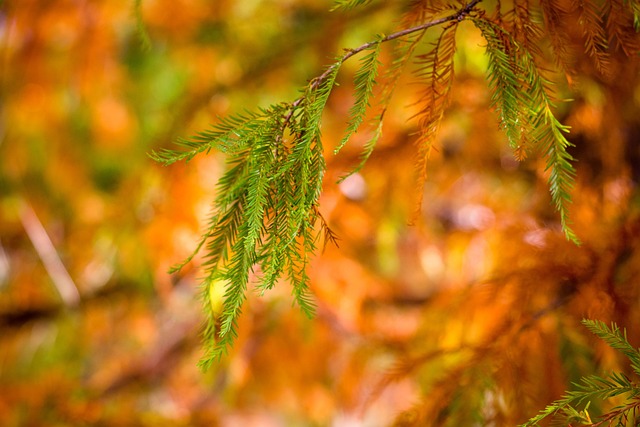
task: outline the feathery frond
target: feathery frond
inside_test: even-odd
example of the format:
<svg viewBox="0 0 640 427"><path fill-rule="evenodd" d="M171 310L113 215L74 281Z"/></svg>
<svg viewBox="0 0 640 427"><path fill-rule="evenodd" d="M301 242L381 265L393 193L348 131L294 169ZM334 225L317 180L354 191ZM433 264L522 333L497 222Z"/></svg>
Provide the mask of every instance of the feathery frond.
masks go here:
<svg viewBox="0 0 640 427"><path fill-rule="evenodd" d="M494 23L483 19L478 19L473 21L480 30L487 43L486 48L486 53L489 59L488 72L489 87L492 93L491 98L491 105L499 115L500 125L504 130L512 149L517 150L522 144L522 140L531 130L531 126L528 121L529 109L532 105L529 93L523 89L522 82L523 71L518 61L519 47L507 33Z"/></svg>
<svg viewBox="0 0 640 427"><path fill-rule="evenodd" d="M325 166L320 127L322 115L343 61L363 51L368 51L361 60L362 66L355 76L356 101L351 111L346 133L338 149L355 133L362 122L376 83L381 43L404 37L411 39L413 33L424 32L425 28L463 18L480 0L474 0L465 7L446 17L386 36L379 36L376 40L349 51L339 58L318 77L310 81L300 97L292 103L277 104L265 109L225 118L209 129L190 138L177 140L179 149L154 151L149 156L166 166L180 160L189 161L197 155L215 149L227 154L228 168L217 184L217 194L206 229L192 254L170 270L174 273L191 261L201 249L205 249L205 277L201 294L208 320L204 328L205 354L199 365L205 369L227 351L237 334L237 322L250 284L262 293L273 287L278 280L285 278L291 283L294 299L305 314L312 316L315 306L309 292L309 278L306 272L310 257L315 251L319 234L315 232L315 226L319 221L326 240L335 241L335 236L321 217L318 206ZM444 68L437 62L436 85L445 85L452 76L446 67L452 65L452 51ZM224 286L224 300L220 314L210 305L210 297L216 286ZM383 109L374 137L366 144L359 169L372 151L381 133ZM367 1L337 1L336 7L351 8ZM401 64L410 57L417 42L412 42ZM451 49L455 46L450 42L445 49Z"/></svg>
<svg viewBox="0 0 640 427"><path fill-rule="evenodd" d="M210 129L200 132L188 139L180 138L174 143L180 148L176 149L162 149L158 151L152 151L150 157L154 160L164 165L169 165L182 160L188 162L201 152L207 154L213 149L219 150L224 153L232 154L246 141L246 137L255 130L256 125L267 118L272 112L269 110L260 110L257 112L246 112L243 114L232 115L221 119L217 124L212 125Z"/></svg>
<svg viewBox="0 0 640 427"><path fill-rule="evenodd" d="M563 31L563 24L567 19L569 13L564 4L558 0L540 0L540 4L547 34L549 38L553 52L557 63L569 77L574 74L575 53L571 47L571 43L565 31Z"/></svg>
<svg viewBox="0 0 640 427"><path fill-rule="evenodd" d="M572 145L566 138L564 134L569 132L569 127L560 123L552 112L553 105L545 88L549 83L538 72L530 56L526 54L524 66L525 73L527 80L530 84L533 102L537 109L532 109L532 124L534 130L531 137L540 147L547 159L546 169L549 173L548 184L549 184L552 201L560 217L562 229L567 239L579 245L580 241L570 226L569 209L571 202L571 193L575 179L575 170L572 164L574 160L567 150Z"/></svg>
<svg viewBox="0 0 640 427"><path fill-rule="evenodd" d="M585 41L585 50L593 60L597 70L602 75L607 77L610 73L610 57L608 53L608 44L605 25L603 19L605 15L604 5L594 1L573 0L574 6L578 11L580 15L579 22L582 28Z"/></svg>
<svg viewBox="0 0 640 427"><path fill-rule="evenodd" d="M618 47L629 57L636 55L640 52L640 41L638 38L638 33L640 26L640 7L637 0L611 0L606 2L609 7L606 25L609 37L609 45L613 47Z"/></svg>
<svg viewBox="0 0 640 427"><path fill-rule="evenodd" d="M503 127L512 147L517 151L522 145L522 141L534 141L541 149L547 160L546 169L549 173L548 182L553 203L560 216L561 225L566 237L576 243L580 242L571 228L567 205L571 204L571 193L575 177L575 171L571 162L575 159L566 151L571 144L563 134L569 131L569 127L561 124L555 117L552 110L554 106L547 88L551 83L540 74L531 54L510 35L494 23L485 19L472 19L472 20L487 41L487 54L489 58L489 85L492 90L492 104L497 110Z"/></svg>
<svg viewBox="0 0 640 427"><path fill-rule="evenodd" d="M406 65L409 63L416 49L422 40L426 30L424 30L409 35L405 38L399 40L396 44L392 55L394 59L384 73L379 105L380 113L375 117L374 122L377 122L373 135L364 146L358 165L348 173L341 177L338 182L341 182L348 177L360 171L374 150L378 142L382 135L383 123L384 117L398 82Z"/></svg>
<svg viewBox="0 0 640 427"><path fill-rule="evenodd" d="M613 322L609 328L604 322L593 320L589 320L587 319L582 322L591 332L605 342L612 348L619 351L627 357L631 363L631 367L638 376L640 376L640 350L635 348L630 345L627 338L626 329L621 329Z"/></svg>
<svg viewBox="0 0 640 427"><path fill-rule="evenodd" d="M503 20L510 23L509 31L518 42L536 58L540 58L543 56L540 46L543 35L543 31L539 24L533 15L528 0L514 0L513 4L513 8L504 15Z"/></svg>
<svg viewBox="0 0 640 427"><path fill-rule="evenodd" d="M332 11L340 9L349 10L357 7L363 5L365 5L371 2L371 0L334 0L334 6L330 10Z"/></svg>
<svg viewBox="0 0 640 427"><path fill-rule="evenodd" d="M356 167L354 168L346 174L339 178L338 183L342 182L348 177L357 173L362 169L369 158L373 152L375 148L377 143L382 135L383 122L383 118L384 110L383 113L377 117L377 125L372 137L368 141L363 147L363 151L360 156L360 160Z"/></svg>
<svg viewBox="0 0 640 427"><path fill-rule="evenodd" d="M528 427L537 426L544 419L550 416L578 417L584 423L590 425L599 425L606 421L611 421L625 417L628 412L636 410L640 405L640 385L632 381L622 373L611 373L607 378L596 375L592 375L582 378L580 383L575 384L576 390L567 392L562 398L549 405L537 415L520 427ZM603 322L584 319L582 322L587 328L610 346L626 355L637 375L640 371L640 352L632 347L627 340L625 331L620 329L613 323L609 329ZM627 394L627 402L620 406L601 416L599 423L592 423L587 410L591 399L604 400ZM573 405L580 405L586 402L585 410L579 412L573 408Z"/></svg>
<svg viewBox="0 0 640 427"><path fill-rule="evenodd" d="M433 143L438 133L441 122L450 99L450 92L454 76L454 57L456 49L455 39L457 24L445 27L429 52L418 56L416 62L418 66L416 73L419 82L424 88L420 96L419 106L420 110L416 115L420 132L417 142L418 148L418 177L417 190L419 194L418 206L421 205L423 186L427 178L427 166Z"/></svg>
<svg viewBox="0 0 640 427"><path fill-rule="evenodd" d="M178 150L164 149L150 153L153 159L166 165L182 160L188 161L215 148L226 155L228 168L217 184L217 195L205 230L193 253L171 271L176 271L192 260L201 249L205 252L205 274L202 295L208 320L204 331L206 353L200 365L206 368L225 352L236 337L237 322L250 286L263 293L283 279L291 283L294 300L307 315L312 315L314 309L306 270L320 235L315 229L318 224L329 242L335 237L319 213L318 206L326 166L321 135L321 118L343 62L363 51L355 77L355 101L350 111L346 130L335 151L339 151L359 129L370 106L377 78L382 44L396 39L395 59L384 75L385 86L381 91L375 130L364 147L360 162L351 173L359 171L373 151L382 133L384 116L404 66L414 58L417 66L415 76L422 89L416 116L418 123L418 193L422 196L422 187L427 175L427 162L449 101L453 82L457 26L462 20L471 19L487 41L486 51L489 59L488 78L492 105L517 157L524 158L532 141L540 147L547 161L551 197L567 237L577 243L578 239L569 226L568 208L574 178L573 159L567 150L570 144L564 136L568 129L555 118L549 89L550 83L541 74L535 61L540 52L535 45L542 34L521 0L516 1L513 10L500 18L500 23L492 22L474 8L481 0L467 2L413 2L405 18L406 28L349 50L306 86L297 100L222 119L210 128L188 139L178 139ZM552 8L548 21L558 49L566 47L562 38L559 20L563 11L553 9L557 0L543 0L544 15ZM604 48L598 20L589 8L584 31L590 31L594 55ZM441 25L443 30L425 52L414 57L428 28ZM207 305L214 288L224 285L224 301L220 310ZM347 9L369 3L365 0L337 0L334 8Z"/></svg>
<svg viewBox="0 0 640 427"><path fill-rule="evenodd" d="M223 311L219 314L220 327L215 330L215 317L210 318L205 329L205 338L209 343L200 365L205 368L227 351L228 347L236 338L238 321L250 282L261 292L271 288L283 274L292 284L294 297L304 313L313 314L313 303L308 291L308 277L305 271L310 256L315 250L316 234L313 227L318 219L317 205L325 168L320 131L321 115L336 78L340 63L331 66L323 79L312 81L296 104L279 104L261 112L227 120L210 130L183 143L189 150L177 153L165 152L157 157L169 163L178 159L188 159L213 147L220 147L228 156L229 169L218 182L218 194L208 228L194 253L174 269L179 269L187 262L206 244L206 277L203 290L203 300L211 291L210 287L225 283ZM283 142L290 138L289 145Z"/></svg>
<svg viewBox="0 0 640 427"><path fill-rule="evenodd" d="M354 78L355 96L355 102L349 113L349 117L348 126L344 136L333 153L337 155L340 151L358 129L362 122L367 109L370 106L369 101L373 93L373 88L375 84L379 66L380 64L378 59L380 54L381 42L379 41L368 49L370 52L361 59L361 66L355 74ZM378 40L382 40L383 36L378 36Z"/></svg>

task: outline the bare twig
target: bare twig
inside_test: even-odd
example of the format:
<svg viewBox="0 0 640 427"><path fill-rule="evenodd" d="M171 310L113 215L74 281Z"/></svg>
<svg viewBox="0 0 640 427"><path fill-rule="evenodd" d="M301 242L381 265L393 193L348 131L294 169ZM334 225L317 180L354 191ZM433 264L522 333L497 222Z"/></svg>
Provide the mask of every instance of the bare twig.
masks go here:
<svg viewBox="0 0 640 427"><path fill-rule="evenodd" d="M56 288L66 306L73 307L79 303L80 297L77 287L73 281L61 260L47 233L39 219L32 208L28 203L23 201L20 207L20 219L25 230L44 265Z"/></svg>
<svg viewBox="0 0 640 427"><path fill-rule="evenodd" d="M473 9L481 0L473 0L461 9L454 13L448 16L413 27L396 32L377 40L368 42L354 49L349 49L335 64L331 66L322 74L313 81L313 86L317 87L328 77L335 67L357 54L377 44L386 42L403 37L410 34L452 21L460 21L470 14ZM293 104L296 105L302 100L300 99Z"/></svg>
<svg viewBox="0 0 640 427"><path fill-rule="evenodd" d="M312 90L318 88L337 67L350 58L363 51L377 44L386 42L403 37L416 32L425 30L431 27L454 21L461 21L472 12L474 7L483 0L473 0L454 13L445 17L431 21L393 33L373 41L368 42L362 45L352 49L347 49L346 53L330 66L319 76L313 79L310 84ZM284 124L287 125L293 115L295 110L305 99L304 96L295 100L290 106L290 111L284 118Z"/></svg>

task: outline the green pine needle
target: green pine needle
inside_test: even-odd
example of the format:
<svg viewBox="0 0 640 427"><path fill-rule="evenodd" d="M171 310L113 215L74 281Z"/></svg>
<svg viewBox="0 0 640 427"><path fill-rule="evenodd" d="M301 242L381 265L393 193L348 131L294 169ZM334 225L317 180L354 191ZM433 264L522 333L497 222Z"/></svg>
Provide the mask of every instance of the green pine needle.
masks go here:
<svg viewBox="0 0 640 427"><path fill-rule="evenodd" d="M364 118L366 111L369 106L369 101L373 93L373 89L375 84L378 70L380 63L378 59L380 54L381 42L377 42L367 50L371 51L361 59L361 66L355 74L354 80L355 86L355 102L349 113L349 117L348 126L344 136L333 153L337 155L340 151L358 129ZM379 36L380 41L383 36Z"/></svg>
<svg viewBox="0 0 640 427"><path fill-rule="evenodd" d="M574 384L576 390L567 392L562 398L549 405L536 416L519 427L529 427L538 426L541 421L550 416L566 415L573 416L588 417L587 409L591 399L604 400L619 396L626 395L627 399L626 403L613 409L608 414L604 414L599 418L612 421L624 419L627 413L635 410L636 405L633 401L640 396L640 385L630 379L622 373L611 373L607 378L596 375L590 375L582 378L580 382ZM612 323L610 329L604 322L584 319L582 323L593 333L605 342L612 348L618 350L628 358L635 373L640 375L640 351L630 345L627 339L625 330L620 330L616 324ZM577 412L573 406L586 403L585 411Z"/></svg>
<svg viewBox="0 0 640 427"><path fill-rule="evenodd" d="M546 88L551 84L541 76L529 51L498 25L485 19L473 18L473 22L480 30L487 43L486 49L489 60L489 86L492 91L492 104L499 114L501 125L504 129L512 148L517 149L528 140L537 143L547 160L546 170L550 173L548 180L552 201L559 214L562 228L567 239L579 245L580 240L570 226L569 209L575 178L575 170L572 164L574 160L567 150L572 145L563 135L569 131L569 127L561 124L552 113L553 104Z"/></svg>

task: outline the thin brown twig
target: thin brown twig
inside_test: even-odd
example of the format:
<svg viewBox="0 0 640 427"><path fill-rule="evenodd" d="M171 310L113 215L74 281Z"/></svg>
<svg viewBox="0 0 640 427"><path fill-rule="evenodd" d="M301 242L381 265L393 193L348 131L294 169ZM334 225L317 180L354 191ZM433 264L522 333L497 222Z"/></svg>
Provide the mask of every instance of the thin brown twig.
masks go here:
<svg viewBox="0 0 640 427"><path fill-rule="evenodd" d="M33 209L28 203L23 201L20 207L20 219L25 230L35 249L43 263L45 268L64 303L68 307L75 307L80 302L80 295L77 287L61 260L52 242L42 224Z"/></svg>
<svg viewBox="0 0 640 427"><path fill-rule="evenodd" d="M623 416L628 412L634 410L634 414L640 407L640 400L635 400L635 402L616 408L609 413L604 415L601 420L584 426L596 427L600 427L606 422L608 422L610 426L615 418Z"/></svg>
<svg viewBox="0 0 640 427"><path fill-rule="evenodd" d="M461 21L472 12L474 7L483 0L473 0L456 12L448 16L421 24L417 26L404 29L373 41L365 43L355 48L350 49L333 64L326 69L322 74L311 81L311 89L317 89L337 67L350 58L363 51L377 44L386 42L400 38L416 32L425 30L431 27L454 21ZM295 108L299 106L305 99L304 96L297 99L291 104L289 113L285 118L284 123L287 124L294 113Z"/></svg>
<svg viewBox="0 0 640 427"><path fill-rule="evenodd" d="M314 80L313 86L318 87L327 77L333 70L337 66L356 54L377 44L386 42L403 37L410 34L427 29L431 27L446 23L450 21L460 21L470 14L475 5L483 0L473 0L464 7L453 14L448 16L413 27L409 28L393 33L378 40L368 42L356 48L348 50L336 63L331 66L321 75Z"/></svg>

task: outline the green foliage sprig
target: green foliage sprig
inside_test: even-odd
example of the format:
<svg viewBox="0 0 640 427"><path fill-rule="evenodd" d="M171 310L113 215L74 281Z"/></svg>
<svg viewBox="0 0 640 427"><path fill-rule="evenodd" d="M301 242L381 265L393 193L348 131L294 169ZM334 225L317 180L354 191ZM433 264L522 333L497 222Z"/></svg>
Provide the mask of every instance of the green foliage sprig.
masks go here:
<svg viewBox="0 0 640 427"><path fill-rule="evenodd" d="M530 427L537 426L544 419L550 416L556 416L567 423L578 422L584 426L618 425L625 426L629 420L638 420L638 412L640 408L640 383L630 380L624 373L612 373L607 377L592 375L583 377L579 383L574 383L576 390L567 392L562 398L549 405L536 416L532 418L520 427ZM583 319L582 323L593 333L613 348L625 355L636 375L640 375L640 350L633 348L627 339L626 330L620 328L613 322L609 328L604 322ZM625 403L598 417L598 421L593 421L588 411L592 399L604 400L623 395L627 395ZM578 410L574 406L585 404L584 409Z"/></svg>
<svg viewBox="0 0 640 427"><path fill-rule="evenodd" d="M323 79L312 82L298 101L292 104L278 104L259 112L231 117L190 139L178 141L184 151L163 150L152 155L156 160L168 165L179 160L189 160L198 154L216 148L226 153L229 167L218 183L217 195L208 227L192 255L170 271L178 271L206 245L206 278L203 291L205 306L211 319L204 330L208 353L200 363L205 369L228 348L236 336L237 324L249 283L253 281L261 292L273 287L278 279L284 276L293 284L293 294L302 311L309 315L313 314L313 304L308 292L308 277L306 272L309 256L315 251L317 238L314 228L319 221L326 228L317 208L325 166L321 141L320 119L341 63L337 62L328 71ZM214 318L218 315L208 298L211 286L225 286L224 305L220 318L220 328L216 331Z"/></svg>
<svg viewBox="0 0 640 427"><path fill-rule="evenodd" d="M540 147L547 160L546 169L549 173L548 182L553 202L560 215L562 227L567 238L578 244L580 240L571 228L568 212L575 175L575 171L571 163L574 159L566 149L572 145L563 135L569 131L569 127L561 124L555 117L552 110L554 106L548 88L552 84L540 74L531 53L513 37L498 25L486 19L472 18L473 22L480 30L487 43L486 50L489 61L489 86L492 92L491 102L499 114L501 124L512 147L519 158L525 158L532 142Z"/></svg>
<svg viewBox="0 0 640 427"><path fill-rule="evenodd" d="M340 9L349 10L355 8L359 6L365 5L371 2L371 0L334 0L334 5L331 9L332 11Z"/></svg>
<svg viewBox="0 0 640 427"><path fill-rule="evenodd" d="M206 354L199 364L205 369L225 353L237 334L237 323L250 283L262 292L273 287L278 280L285 277L292 285L294 298L305 314L312 315L314 307L308 289L309 276L305 273L309 258L315 251L319 235L315 230L318 224L330 241L335 238L317 209L325 167L320 127L321 117L342 63L360 52L369 51L361 60L362 66L355 76L356 101L351 110L346 134L336 151L346 144L362 123L372 94L378 69L381 44L450 21L458 22L468 15L480 0L474 0L453 14L375 40L347 52L307 85L300 98L291 103L277 104L265 109L229 117L191 138L177 140L178 150L161 149L150 154L153 159L166 165L182 160L189 161L197 155L215 149L226 154L229 167L218 183L217 194L207 227L193 253L181 263L172 268L170 272L176 272L193 259L200 250L205 248L205 275L202 297L208 319L204 331ZM225 286L223 309L218 314L209 297L213 286ZM365 153L371 153L377 137L365 149ZM363 2L340 2L346 6ZM221 324L216 328L216 318ZM376 134L380 135L381 123Z"/></svg>
<svg viewBox="0 0 640 427"><path fill-rule="evenodd" d="M370 106L378 76L382 43L398 40L396 57L385 75L386 84L373 137L364 146L361 161L350 173L358 171L374 149L381 134L384 114L402 69L413 57L427 29L444 24L441 35L428 51L414 58L418 66L416 77L424 88L418 119L421 135L418 139L418 160L421 183L426 177L426 163L441 120L448 104L450 89L454 78L455 30L460 22L470 19L479 28L487 42L486 48L489 59L489 86L492 92L492 103L516 155L522 157L528 148L528 141L536 141L547 159L550 190L566 236L575 242L579 240L569 226L568 207L574 174L567 148L570 144L564 136L568 128L555 118L547 81L540 74L530 51L498 23L488 20L476 7L482 0L473 0L467 3L458 2L458 10L450 5L434 9L418 5L409 27L389 35L383 35L354 49L349 49L319 76L310 81L295 101L228 117L209 129L187 139L178 139L178 150L163 149L152 153L151 157L166 165L182 160L188 161L197 155L215 149L226 154L229 167L220 180L207 228L193 253L170 271L178 271L204 247L206 272L202 295L208 319L205 329L206 354L200 364L205 368L227 351L237 332L237 322L250 284L262 292L273 287L281 278L291 282L295 300L307 315L314 313L306 267L322 232L329 241L335 238L317 209L325 168L320 127L322 114L342 64L362 52L359 69L355 74L355 101L350 113L345 134L335 149L336 154L359 129ZM216 286L225 286L223 309L219 314L210 301L211 289ZM360 0L345 0L335 2L335 8L348 9L368 2ZM449 15L435 19L438 14L454 9Z"/></svg>
<svg viewBox="0 0 640 427"><path fill-rule="evenodd" d="M381 47L381 43L378 42L366 49L371 51L361 59L361 66L355 74L354 80L355 94L355 102L349 113L349 120L347 129L344 136L334 151L336 155L357 131L363 121L367 109L370 105L369 101L373 93L373 88L376 82L377 73L380 63L378 59L380 54ZM384 37L379 36L380 40Z"/></svg>

